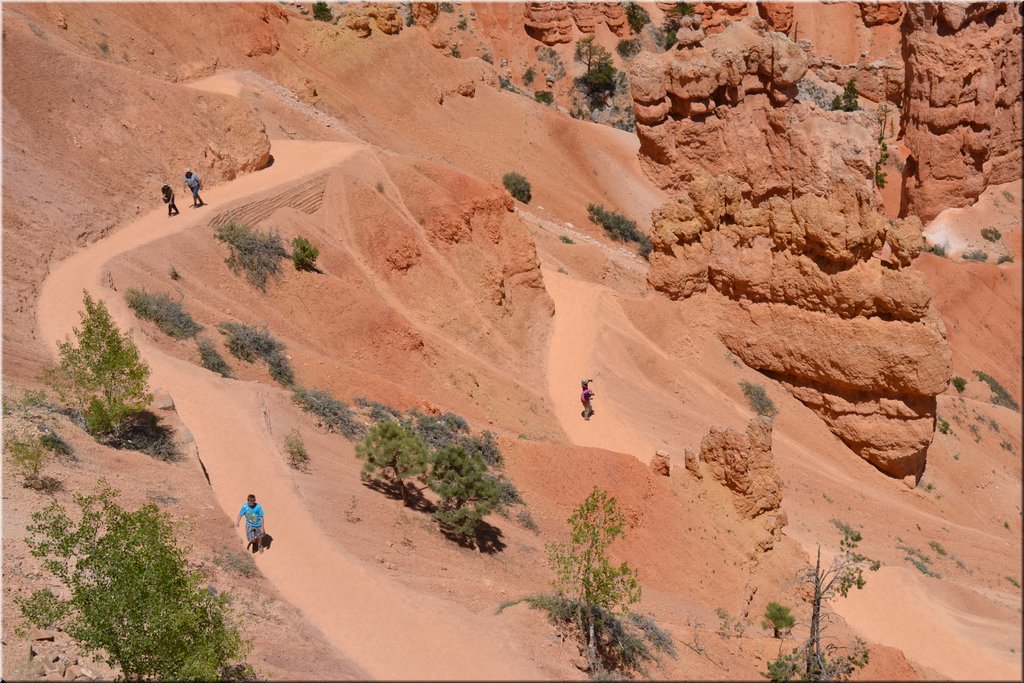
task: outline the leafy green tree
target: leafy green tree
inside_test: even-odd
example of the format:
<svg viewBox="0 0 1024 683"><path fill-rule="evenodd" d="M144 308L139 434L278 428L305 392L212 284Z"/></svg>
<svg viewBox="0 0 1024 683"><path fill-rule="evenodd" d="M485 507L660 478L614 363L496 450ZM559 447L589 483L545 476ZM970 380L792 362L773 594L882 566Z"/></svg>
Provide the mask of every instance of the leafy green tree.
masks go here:
<svg viewBox="0 0 1024 683"><path fill-rule="evenodd" d="M314 2L312 6L313 14L314 19L323 22L329 22L333 17L332 12L327 2L324 2Z"/></svg>
<svg viewBox="0 0 1024 683"><path fill-rule="evenodd" d="M480 455L468 452L460 446L445 446L434 454L428 481L430 488L442 498L433 516L447 529L464 536L472 536L476 531L481 520L499 504L499 484L492 478L486 476L487 466Z"/></svg>
<svg viewBox="0 0 1024 683"><path fill-rule="evenodd" d="M391 420L379 422L372 427L362 443L356 446L356 456L365 461L362 470L364 478L381 477L398 488L404 504L408 506L407 480L424 473L429 462L429 452L423 440L409 429Z"/></svg>
<svg viewBox="0 0 1024 683"><path fill-rule="evenodd" d="M791 613L789 608L778 603L774 602L770 602L766 609L762 623L762 627L767 629L769 628L773 629L773 637L780 638L780 631L791 629L795 623L795 619Z"/></svg>
<svg viewBox="0 0 1024 683"><path fill-rule="evenodd" d="M47 588L20 602L23 613L39 626L58 623L87 650L105 658L110 665L119 667L127 680L215 680L231 663L244 656L250 647L241 636L229 608L229 597L201 587L203 574L188 570L184 553L172 541L176 526L152 503L130 513L116 503L117 492L104 484L96 495L74 495L79 511L73 519L57 501L34 513L26 541L35 557L42 558L44 567L71 591L69 599L59 599Z"/></svg>
<svg viewBox="0 0 1024 683"><path fill-rule="evenodd" d="M639 602L641 589L634 570L625 562L613 567L607 556L608 548L614 540L624 535L625 519L614 498L596 486L584 501L568 519L572 529L568 544L553 543L547 546L548 562L557 574L553 584L556 591L573 599L577 607L576 619L582 631L592 669L598 666L598 639L595 634L595 612L599 615L601 610L628 612L629 605Z"/></svg>
<svg viewBox="0 0 1024 683"><path fill-rule="evenodd" d="M846 648L841 653L839 647L832 643L822 644L822 607L837 596L846 597L850 589L862 589L866 582L862 570L878 571L880 563L859 553L856 549L862 538L861 534L842 522L833 519L833 523L841 532L840 551L826 568L822 568L819 544L815 566L806 568L798 573L797 580L812 587L812 614L808 641L788 655L781 655L768 665L768 672L761 675L773 681L803 680L808 681L825 681L846 680L858 669L867 665L869 652L862 641L856 641L852 648Z"/></svg>
<svg viewBox="0 0 1024 683"><path fill-rule="evenodd" d="M319 249L312 245L305 237L298 236L293 239L292 244L293 249L292 256L294 266L298 270L317 272L316 261L319 255Z"/></svg>
<svg viewBox="0 0 1024 683"><path fill-rule="evenodd" d="M616 78L617 70L614 66L612 54L608 50L594 42L594 36L578 40L575 45L575 60L583 64L586 68L586 72L579 81L591 99L592 104L604 96L614 93L616 86Z"/></svg>
<svg viewBox="0 0 1024 683"><path fill-rule="evenodd" d="M81 313L82 328L73 328L74 342L67 336L63 342L58 342L59 365L48 367L43 377L55 390L61 401L74 401L83 412L87 427L95 436L113 433L125 419L146 409L153 399L148 390L149 366L143 362L130 334L122 334L112 320L103 300L94 301L87 291L83 291L85 311Z"/></svg>

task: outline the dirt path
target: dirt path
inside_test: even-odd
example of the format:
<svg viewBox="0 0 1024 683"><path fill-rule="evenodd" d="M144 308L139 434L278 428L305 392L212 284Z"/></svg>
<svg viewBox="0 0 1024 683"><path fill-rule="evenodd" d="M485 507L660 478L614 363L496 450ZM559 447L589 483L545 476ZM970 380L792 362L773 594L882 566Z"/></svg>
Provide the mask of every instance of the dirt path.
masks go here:
<svg viewBox="0 0 1024 683"><path fill-rule="evenodd" d="M657 448L652 440L643 437L617 417L615 392L612 385L603 384L599 369L601 362L598 343L603 328L613 320L624 329L628 323L617 308L610 293L589 283L577 281L548 267L542 267L545 286L555 305L553 330L549 343L548 368L548 387L554 412L572 444L597 447L632 454L646 463ZM582 419L581 388L580 381L584 378L592 378L594 415L589 422Z"/></svg>
<svg viewBox="0 0 1024 683"><path fill-rule="evenodd" d="M338 650L374 677L388 679L536 679L544 677L513 644L490 614L477 615L455 605L414 592L367 569L342 548L325 543L316 520L290 484L273 439L261 417L266 393L280 390L253 383L224 379L194 364L165 355L136 331L135 338L146 361L152 367L151 386L166 388L174 398L179 415L191 431L210 478L216 499L232 523L247 492L256 492L267 511L267 531L274 538L273 551L257 557L258 566L277 589L313 623ZM79 322L83 289L104 300L121 329L137 328L137 322L122 295L106 285L107 263L114 257L208 219L215 208L321 172L364 148L358 144L278 140L273 143L274 164L270 168L203 192L210 208L186 209L178 218L168 219L161 207L60 263L43 283L38 310L39 339L52 350Z"/></svg>

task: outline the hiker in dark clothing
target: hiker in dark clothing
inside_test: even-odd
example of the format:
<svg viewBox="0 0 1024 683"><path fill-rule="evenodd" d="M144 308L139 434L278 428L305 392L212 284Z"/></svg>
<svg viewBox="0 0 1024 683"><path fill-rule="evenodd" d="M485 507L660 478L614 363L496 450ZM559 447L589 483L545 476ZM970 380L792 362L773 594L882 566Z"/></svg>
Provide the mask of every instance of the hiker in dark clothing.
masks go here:
<svg viewBox="0 0 1024 683"><path fill-rule="evenodd" d="M196 208L205 205L205 203L199 195L199 192L202 188L201 180L197 174L190 170L186 170L184 177L184 186L192 192L193 198L193 203L192 208Z"/></svg>
<svg viewBox="0 0 1024 683"><path fill-rule="evenodd" d="M175 203L175 194L172 188L168 184L164 184L161 189L163 197L163 201L168 205L168 217L174 216L180 213Z"/></svg>
<svg viewBox="0 0 1024 683"><path fill-rule="evenodd" d="M594 380L589 379L585 379L581 381L582 388L581 399L584 409L581 414L584 419L588 421L593 413L593 409L591 401L595 394L589 387L589 383Z"/></svg>

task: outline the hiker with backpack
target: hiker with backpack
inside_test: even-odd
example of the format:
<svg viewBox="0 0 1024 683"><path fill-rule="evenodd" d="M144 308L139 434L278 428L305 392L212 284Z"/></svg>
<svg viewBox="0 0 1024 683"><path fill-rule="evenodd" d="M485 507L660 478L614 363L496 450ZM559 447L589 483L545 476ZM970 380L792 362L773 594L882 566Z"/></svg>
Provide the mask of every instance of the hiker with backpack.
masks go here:
<svg viewBox="0 0 1024 683"><path fill-rule="evenodd" d="M193 198L193 203L192 208L197 208L205 205L205 203L199 195L199 191L203 188L199 176L190 169L187 169L184 175L184 186L192 192Z"/></svg>
<svg viewBox="0 0 1024 683"><path fill-rule="evenodd" d="M581 401L584 407L581 416L588 422L593 412L591 401L596 394L589 388L589 384L594 380L590 379L585 379L580 381L582 386Z"/></svg>
<svg viewBox="0 0 1024 683"><path fill-rule="evenodd" d="M168 206L168 217L171 217L180 213L175 203L175 193L169 184L164 184L161 189L163 200Z"/></svg>

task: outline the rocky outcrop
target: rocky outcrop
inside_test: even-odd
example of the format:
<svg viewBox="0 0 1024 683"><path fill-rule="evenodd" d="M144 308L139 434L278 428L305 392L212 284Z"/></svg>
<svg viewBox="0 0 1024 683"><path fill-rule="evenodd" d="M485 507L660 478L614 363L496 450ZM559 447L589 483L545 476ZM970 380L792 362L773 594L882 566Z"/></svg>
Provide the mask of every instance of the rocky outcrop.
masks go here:
<svg viewBox="0 0 1024 683"><path fill-rule="evenodd" d="M827 178L814 167L836 168L838 156L851 161L858 173L873 173L870 148L878 146L866 129L851 139L821 135L819 116L812 117L812 104L791 105L797 94L796 83L806 74L808 59L802 48L781 34L768 31L764 20L751 16L726 28L722 33L696 40L664 54L640 53L633 61L629 73L642 165L649 176L664 189L674 189L691 179L693 171L700 168L729 173L745 179L759 196L791 193L796 185L811 185L823 192ZM871 125L870 117L863 113L865 126ZM830 144L820 144L824 136Z"/></svg>
<svg viewBox="0 0 1024 683"><path fill-rule="evenodd" d="M524 27L528 35L548 45L573 42L583 34L593 34L598 24L604 23L615 34L621 36L630 31L622 5L616 2L576 3L560 2L527 2L525 8Z"/></svg>
<svg viewBox="0 0 1024 683"><path fill-rule="evenodd" d="M427 27L434 23L439 14L440 3L435 2L413 2L411 5L411 12L414 25Z"/></svg>
<svg viewBox="0 0 1024 683"><path fill-rule="evenodd" d="M341 25L363 38L370 36L374 28L379 31L391 35L396 34L401 31L403 23L398 4L378 2L368 2L364 3L341 3Z"/></svg>
<svg viewBox="0 0 1024 683"><path fill-rule="evenodd" d="M705 2L694 4L694 14L700 17L701 24L706 33L711 34L719 33L731 24L751 14L751 3L737 2Z"/></svg>
<svg viewBox="0 0 1024 683"><path fill-rule="evenodd" d="M869 59L865 57L852 64L842 64L830 57L812 56L809 60L809 68L820 80L844 87L851 78L855 81L859 95L874 102L890 102L897 106L901 105L904 90L905 68L903 63L889 59Z"/></svg>
<svg viewBox="0 0 1024 683"><path fill-rule="evenodd" d="M857 4L864 26L871 27L886 24L896 24L901 21L905 13L906 3L896 2L887 2L875 0L863 0Z"/></svg>
<svg viewBox="0 0 1024 683"><path fill-rule="evenodd" d="M652 472L660 476L670 476L671 470L670 456L665 450L658 450L650 461L649 466Z"/></svg>
<svg viewBox="0 0 1024 683"><path fill-rule="evenodd" d="M905 144L911 149L904 178L902 213L914 213L927 221L945 208L969 206L988 185L1020 179L1022 156L1021 16L1019 4L977 2L969 4L906 4L907 26L904 35L904 51L907 56L906 101L904 105Z"/></svg>
<svg viewBox="0 0 1024 683"><path fill-rule="evenodd" d="M759 16L766 21L773 30L789 35L791 29L793 25L793 3L789 2L757 2L757 8Z"/></svg>
<svg viewBox="0 0 1024 683"><path fill-rule="evenodd" d="M760 416L752 420L743 434L730 429L711 428L700 444L700 457L711 477L737 494L734 498L734 506L743 518L751 519L767 512L778 510L781 502L781 482L776 470L772 453L772 418Z"/></svg>
<svg viewBox="0 0 1024 683"><path fill-rule="evenodd" d="M792 201L776 196L754 203L750 186L731 177L699 173L683 192L654 212L649 284L672 298L683 298L711 287L728 299L718 334L726 345L748 365L776 379L816 413L853 450L886 473L900 477L920 474L933 430L936 395L945 390L951 370L951 356L941 321L930 312L930 292L919 272L905 268L922 249L921 224L916 218L887 221L874 210L873 192L849 183L839 183L823 197L807 193ZM892 263L888 266L872 255L886 243L892 251Z"/></svg>

